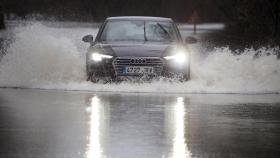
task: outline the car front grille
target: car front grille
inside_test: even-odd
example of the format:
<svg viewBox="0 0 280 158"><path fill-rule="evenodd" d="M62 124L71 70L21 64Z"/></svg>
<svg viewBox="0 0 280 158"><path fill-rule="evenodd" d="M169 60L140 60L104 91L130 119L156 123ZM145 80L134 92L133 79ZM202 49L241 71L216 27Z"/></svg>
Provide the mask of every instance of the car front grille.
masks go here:
<svg viewBox="0 0 280 158"><path fill-rule="evenodd" d="M163 61L161 58L157 57L118 57L114 59L113 64L116 74L117 75L125 75L123 71L126 66L143 66L154 67L155 75L161 75L163 70Z"/></svg>

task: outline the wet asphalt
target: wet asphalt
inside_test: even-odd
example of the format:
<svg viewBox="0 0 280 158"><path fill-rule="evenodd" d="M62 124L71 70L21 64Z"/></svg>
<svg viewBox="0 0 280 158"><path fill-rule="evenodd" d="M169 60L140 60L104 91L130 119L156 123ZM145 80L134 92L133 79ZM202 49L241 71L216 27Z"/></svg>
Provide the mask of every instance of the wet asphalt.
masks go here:
<svg viewBox="0 0 280 158"><path fill-rule="evenodd" d="M128 158L176 158L199 157L245 158L250 157L273 157L280 157L280 95L273 94L259 95L201 94L173 94L107 93L80 92L21 89L0 89L0 158Z"/></svg>

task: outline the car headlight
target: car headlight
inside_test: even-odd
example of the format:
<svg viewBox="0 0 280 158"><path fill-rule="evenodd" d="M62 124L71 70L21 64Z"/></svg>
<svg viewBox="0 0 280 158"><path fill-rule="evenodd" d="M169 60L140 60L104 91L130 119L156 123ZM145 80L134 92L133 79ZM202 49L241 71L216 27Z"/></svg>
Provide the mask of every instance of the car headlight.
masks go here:
<svg viewBox="0 0 280 158"><path fill-rule="evenodd" d="M114 56L109 55L101 54L97 52L95 52L91 54L91 59L94 61L99 62L97 61L102 61L102 59L109 59L113 57Z"/></svg>
<svg viewBox="0 0 280 158"><path fill-rule="evenodd" d="M184 63L188 61L188 57L187 53L183 51L180 51L174 55L163 57L167 60L172 60L176 62L177 63Z"/></svg>

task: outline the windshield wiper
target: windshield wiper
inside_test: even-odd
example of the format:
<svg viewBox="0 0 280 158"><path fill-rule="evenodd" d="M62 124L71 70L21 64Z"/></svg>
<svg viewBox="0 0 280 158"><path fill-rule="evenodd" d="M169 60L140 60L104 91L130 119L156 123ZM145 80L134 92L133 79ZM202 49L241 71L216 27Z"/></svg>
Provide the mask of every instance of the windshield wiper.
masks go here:
<svg viewBox="0 0 280 158"><path fill-rule="evenodd" d="M145 42L148 41L146 34L146 22L144 22L144 36Z"/></svg>
<svg viewBox="0 0 280 158"><path fill-rule="evenodd" d="M168 38L171 42L171 37L169 32L159 23L156 24L163 30L163 31L168 37Z"/></svg>

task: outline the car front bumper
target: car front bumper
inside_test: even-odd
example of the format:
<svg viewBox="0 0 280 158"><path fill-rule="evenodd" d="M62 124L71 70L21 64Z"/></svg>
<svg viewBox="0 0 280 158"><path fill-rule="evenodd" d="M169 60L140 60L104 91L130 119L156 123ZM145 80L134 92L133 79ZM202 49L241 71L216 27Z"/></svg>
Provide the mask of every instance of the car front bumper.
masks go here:
<svg viewBox="0 0 280 158"><path fill-rule="evenodd" d="M168 61L163 58L159 57L115 57L117 58L109 59L104 59L104 60L100 62L88 61L87 64L87 71L88 75L94 75L94 77L108 77L115 78L124 76L144 76L142 75L151 76L158 76L171 77L175 75L189 75L190 71L189 61L183 64L177 64L171 61ZM141 67L153 67L154 71L152 74L129 74L125 73L125 68L130 66Z"/></svg>

